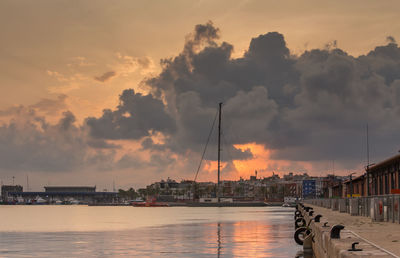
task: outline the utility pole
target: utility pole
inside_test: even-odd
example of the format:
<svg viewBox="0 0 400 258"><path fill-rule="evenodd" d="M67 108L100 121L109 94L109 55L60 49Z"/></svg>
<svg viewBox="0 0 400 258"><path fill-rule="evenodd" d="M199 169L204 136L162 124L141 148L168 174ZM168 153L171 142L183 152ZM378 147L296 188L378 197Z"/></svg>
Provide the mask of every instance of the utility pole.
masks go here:
<svg viewBox="0 0 400 258"><path fill-rule="evenodd" d="M218 203L220 203L220 155L221 147L220 149L221 139L221 116L222 106L222 102L220 102L219 105L219 112L218 135L218 180L217 191L217 195Z"/></svg>
<svg viewBox="0 0 400 258"><path fill-rule="evenodd" d="M368 124L367 122L366 129L366 135L367 147L366 145L367 149L367 164L366 169L367 185L367 196L370 196L370 186L369 169L370 164L369 155L369 135Z"/></svg>
<svg viewBox="0 0 400 258"><path fill-rule="evenodd" d="M353 196L353 188L352 179L352 175L356 173L352 173L349 175L350 185L350 192L349 190L350 194L351 199Z"/></svg>

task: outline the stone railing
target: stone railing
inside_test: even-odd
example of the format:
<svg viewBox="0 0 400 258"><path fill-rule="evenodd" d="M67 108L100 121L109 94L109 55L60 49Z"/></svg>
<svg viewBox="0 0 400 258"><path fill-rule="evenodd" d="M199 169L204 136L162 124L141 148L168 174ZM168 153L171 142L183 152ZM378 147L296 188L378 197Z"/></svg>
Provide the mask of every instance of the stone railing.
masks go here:
<svg viewBox="0 0 400 258"><path fill-rule="evenodd" d="M315 215L312 210L306 210L311 208L300 204L296 208L301 214L296 216L299 218L303 218L308 225L309 235L306 236L303 243L303 257L330 258L370 257L381 257L379 258L399 257L383 249L361 237L353 232L346 229L344 225L336 224L329 225L328 221L322 215ZM319 217L318 220L315 218Z"/></svg>
<svg viewBox="0 0 400 258"><path fill-rule="evenodd" d="M383 221L396 223L400 223L400 197L399 193L394 195L385 195L364 197L342 198L316 199L308 199L304 200L304 203L308 203L314 205L330 209L345 213L348 213L353 216L360 216L371 217L373 221Z"/></svg>

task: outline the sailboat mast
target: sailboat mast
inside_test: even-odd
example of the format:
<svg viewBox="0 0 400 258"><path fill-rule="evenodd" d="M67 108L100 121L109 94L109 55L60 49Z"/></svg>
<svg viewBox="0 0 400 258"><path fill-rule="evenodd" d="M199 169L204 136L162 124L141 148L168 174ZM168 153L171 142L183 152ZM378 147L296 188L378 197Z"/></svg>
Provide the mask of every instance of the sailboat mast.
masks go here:
<svg viewBox="0 0 400 258"><path fill-rule="evenodd" d="M220 201L220 155L221 147L220 149L221 139L221 117L222 103L223 102L219 103L219 112L218 135L218 181L217 190L217 194L218 204Z"/></svg>

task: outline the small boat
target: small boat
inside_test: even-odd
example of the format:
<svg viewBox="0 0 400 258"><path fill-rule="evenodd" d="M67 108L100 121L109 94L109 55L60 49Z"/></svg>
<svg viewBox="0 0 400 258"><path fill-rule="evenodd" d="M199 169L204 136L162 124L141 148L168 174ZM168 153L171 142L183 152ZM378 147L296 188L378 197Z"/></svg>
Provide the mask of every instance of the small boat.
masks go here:
<svg viewBox="0 0 400 258"><path fill-rule="evenodd" d="M143 201L135 201L131 202L132 206L137 207L168 207L169 205L169 204L161 202L156 202L156 199L154 198Z"/></svg>
<svg viewBox="0 0 400 258"><path fill-rule="evenodd" d="M41 205L49 203L48 202L48 201L39 196L37 196L32 203L33 204Z"/></svg>
<svg viewBox="0 0 400 258"><path fill-rule="evenodd" d="M71 205L76 205L80 204L80 201L73 198L71 198L70 197L69 202Z"/></svg>

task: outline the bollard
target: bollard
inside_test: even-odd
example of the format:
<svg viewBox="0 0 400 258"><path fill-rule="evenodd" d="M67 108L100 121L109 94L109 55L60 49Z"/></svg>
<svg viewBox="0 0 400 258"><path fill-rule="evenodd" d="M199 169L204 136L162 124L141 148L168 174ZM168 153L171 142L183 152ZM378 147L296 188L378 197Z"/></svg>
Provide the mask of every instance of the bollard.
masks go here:
<svg viewBox="0 0 400 258"><path fill-rule="evenodd" d="M353 244L352 242L352 246L350 250L349 248L348 251L362 251L362 249L358 249L354 247L358 244L360 243L358 242L354 242Z"/></svg>
<svg viewBox="0 0 400 258"><path fill-rule="evenodd" d="M298 218L297 220L296 218L295 225L296 230L298 227L304 227L306 224L306 222L304 218Z"/></svg>
<svg viewBox="0 0 400 258"><path fill-rule="evenodd" d="M344 227L343 225L335 225L331 228L330 235L331 239L340 239L340 231L345 228Z"/></svg>

